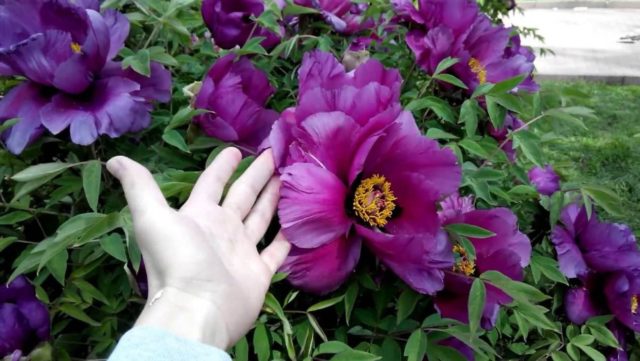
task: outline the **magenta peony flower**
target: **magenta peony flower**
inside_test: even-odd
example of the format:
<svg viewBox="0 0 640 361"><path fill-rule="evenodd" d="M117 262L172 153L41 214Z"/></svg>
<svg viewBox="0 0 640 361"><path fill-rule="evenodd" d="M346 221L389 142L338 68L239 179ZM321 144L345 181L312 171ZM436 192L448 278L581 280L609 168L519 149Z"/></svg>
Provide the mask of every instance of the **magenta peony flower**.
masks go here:
<svg viewBox="0 0 640 361"><path fill-rule="evenodd" d="M375 60L370 60L348 74L331 54L316 51L306 54L299 72L300 89L297 107L284 112L274 126L270 139L282 182L279 216L283 231L292 244L293 249L282 270L289 273L289 279L292 284L310 292L325 293L335 289L348 277L359 259L361 244L365 245L388 267L418 292L432 294L442 288L443 273L441 269L451 267L453 260L446 234L440 230L436 210L436 200L458 189L461 174L454 155L447 149L441 149L436 142L421 135L411 114L402 110L399 104L400 76L396 70L388 70Z"/></svg>
<svg viewBox="0 0 640 361"><path fill-rule="evenodd" d="M204 21L211 33L216 45L224 49L230 49L236 46L243 46L250 37L266 37L261 46L269 48L278 44L285 30L281 28L281 34L276 34L267 29L257 26L251 17L258 17L265 11L264 0L204 0L202 4L202 14ZM276 3L281 4L277 0Z"/></svg>
<svg viewBox="0 0 640 361"><path fill-rule="evenodd" d="M50 335L50 329L49 314L46 306L36 298L34 289L24 276L20 276L13 281L7 286L4 284L0 285L0 358L6 356L15 355L19 358L22 353L27 353L40 342L48 339Z"/></svg>
<svg viewBox="0 0 640 361"><path fill-rule="evenodd" d="M600 222L594 212L588 219L586 209L575 204L570 204L561 211L560 222L552 231L551 238L557 252L560 269L564 275L570 278L585 276L591 271L598 272L606 272L629 271L640 267L640 251L637 246L635 237L630 229L625 225Z"/></svg>
<svg viewBox="0 0 640 361"><path fill-rule="evenodd" d="M0 4L0 64L0 75L21 76L29 79L10 91L0 102L0 122L19 117L19 122L1 135L6 147L12 152L17 154L42 134L45 129L56 135L69 127L72 142L86 146L95 141L99 135L118 137L125 133L138 131L148 126L152 101L169 101L171 86L170 74L161 65L152 63L150 77L144 77L130 70L122 70L120 63L112 62L113 58L123 46L129 30L129 25L125 16L110 9L103 14L98 13L98 2L89 0L73 3L66 0L40 0L26 1L8 0Z"/></svg>
<svg viewBox="0 0 640 361"><path fill-rule="evenodd" d="M583 287L575 288L566 291L564 300L565 310L570 321L578 325L582 325L589 319L595 316L602 314L601 309L595 304L593 295L591 294L591 290L584 286Z"/></svg>
<svg viewBox="0 0 640 361"><path fill-rule="evenodd" d="M609 309L619 322L632 330L640 333L640 267L633 270L617 272L610 274L605 282L604 292Z"/></svg>
<svg viewBox="0 0 640 361"><path fill-rule="evenodd" d="M507 208L498 208L487 210L476 210L469 206L469 197L465 200L455 194L440 204L443 209L440 213L443 224L463 223L481 227L495 233L495 236L483 239L469 238L475 249L476 255L475 259L471 259L463 247L459 245L454 245L453 249L456 259L455 265L445 273L445 279L444 290L437 294L435 300L435 306L443 317L451 318L464 322L468 322L468 312L467 308L468 298L472 283L476 277L486 271L493 270L498 271L514 280L521 281L523 277L523 270L530 262L532 247L528 237L519 231L517 225L517 217ZM492 328L495 324L500 306L511 302L511 298L501 290L486 283L486 299L481 324L486 329Z"/></svg>
<svg viewBox="0 0 640 361"><path fill-rule="evenodd" d="M560 190L560 178L554 170L551 165L547 165L543 168L536 166L530 169L528 173L528 177L530 181L535 187L538 192L543 195L550 196L557 191Z"/></svg>
<svg viewBox="0 0 640 361"><path fill-rule="evenodd" d="M260 145L268 136L274 122L278 117L278 113L264 107L267 100L275 91L269 83L267 76L253 65L249 59L243 57L236 61L234 54L229 54L217 60L205 77L195 101L195 107L212 111L195 117L195 121L203 130L206 134L224 141L234 143L241 147L246 152L255 153Z"/></svg>
<svg viewBox="0 0 640 361"><path fill-rule="evenodd" d="M407 43L416 56L416 60L423 70L430 74L434 73L437 66L442 60L448 57L457 58L461 61L450 68L450 72L462 80L472 92L477 86L488 82L497 83L524 74L527 80L520 84L518 89L533 91L538 89L532 78L534 56L531 51L520 46L520 40L517 35L512 37L511 30L501 25L494 25L488 17L482 13L475 0L420 0L418 9L412 9L406 1L395 0L395 8L400 18L414 23L414 29L407 34Z"/></svg>

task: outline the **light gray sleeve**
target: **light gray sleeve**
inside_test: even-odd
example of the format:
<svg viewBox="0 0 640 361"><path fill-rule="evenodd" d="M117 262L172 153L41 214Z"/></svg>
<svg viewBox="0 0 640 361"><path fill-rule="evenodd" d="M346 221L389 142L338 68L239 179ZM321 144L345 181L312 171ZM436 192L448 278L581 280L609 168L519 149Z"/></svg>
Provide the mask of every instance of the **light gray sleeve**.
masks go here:
<svg viewBox="0 0 640 361"><path fill-rule="evenodd" d="M181 338L162 330L146 327L136 327L127 332L120 340L108 361L177 361L181 360L198 361L232 361L227 353L217 348L193 341Z"/></svg>

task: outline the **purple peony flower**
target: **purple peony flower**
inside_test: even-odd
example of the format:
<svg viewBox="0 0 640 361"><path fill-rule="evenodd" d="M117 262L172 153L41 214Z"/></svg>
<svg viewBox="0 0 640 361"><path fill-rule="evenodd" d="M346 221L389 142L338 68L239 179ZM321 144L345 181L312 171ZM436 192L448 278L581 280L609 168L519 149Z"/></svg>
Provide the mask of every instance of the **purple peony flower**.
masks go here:
<svg viewBox="0 0 640 361"><path fill-rule="evenodd" d="M459 245L453 245L456 261L453 267L445 273L445 283L444 290L436 294L435 303L437 309L443 317L451 318L464 322L468 322L468 312L467 308L468 298L472 283L476 277L484 272L492 270L498 271L514 280L521 281L523 277L523 270L530 262L532 247L528 237L518 230L517 217L507 208L498 208L487 210L476 210L469 206L470 199L460 199L458 195L453 195L452 198L441 203L443 210L439 213L444 225L462 223L481 227L495 233L495 236L482 239L474 238L469 238L475 249L476 255L475 259L471 259L464 248ZM495 324L500 306L512 302L511 298L501 290L490 284L486 284L486 299L481 324L486 329L492 328Z"/></svg>
<svg viewBox="0 0 640 361"><path fill-rule="evenodd" d="M100 134L117 137L125 133L138 131L148 126L152 101L169 101L172 80L169 72L160 65L152 62L150 77L144 77L130 70L122 70L121 64L111 61L123 46L129 30L129 24L125 16L110 9L100 15L97 2L87 0L75 3L64 0L40 0L26 1L8 0L0 5L0 75L21 76L29 79L10 91L0 102L0 122L19 117L19 122L1 134L6 146L11 152L18 154L46 130L56 135L68 127L72 142L82 145L92 144Z"/></svg>
<svg viewBox="0 0 640 361"><path fill-rule="evenodd" d="M375 27L375 22L370 19L365 19L363 15L369 5L362 3L355 3L350 0L293 0L296 4L307 7L317 9L321 14L324 20L337 32L345 34L352 34L365 29Z"/></svg>
<svg viewBox="0 0 640 361"><path fill-rule="evenodd" d="M635 270L617 272L610 274L605 282L604 291L608 307L618 321L635 332L640 332L640 269L633 269Z"/></svg>
<svg viewBox="0 0 640 361"><path fill-rule="evenodd" d="M202 15L205 23L211 32L216 45L225 49L230 49L236 46L242 46L252 37L266 37L261 46L269 48L278 44L285 30L281 28L281 34L276 34L267 29L258 26L251 18L260 16L265 10L264 0L204 0L202 4Z"/></svg>
<svg viewBox="0 0 640 361"><path fill-rule="evenodd" d="M446 346L454 349L455 350L468 361L474 361L475 359L473 349L463 342L458 339L453 337L449 337L439 342L440 345Z"/></svg>
<svg viewBox="0 0 640 361"><path fill-rule="evenodd" d="M516 151L513 146L513 141L508 138L509 133L525 126L525 124L519 119L510 113L508 113L505 118L502 128L497 129L490 123L487 124L487 133L497 141L502 146L501 148L505 153L510 162L515 162L516 158Z"/></svg>
<svg viewBox="0 0 640 361"><path fill-rule="evenodd" d="M363 243L388 267L418 292L432 294L442 288L443 273L441 269L451 267L453 260L446 234L440 230L436 210L436 200L456 190L460 180L460 169L452 152L440 148L437 143L421 135L411 114L402 110L399 104L401 78L396 70L388 70L375 60L370 60L349 74L331 54L316 51L306 54L299 72L300 91L297 107L285 111L275 125L270 138L282 182L279 216L283 231L292 244L293 249L283 268L292 284L310 292L325 293L335 289L347 278L357 263Z"/></svg>
<svg viewBox="0 0 640 361"><path fill-rule="evenodd" d="M595 212L588 218L586 208L571 203L561 211L560 222L552 231L551 238L557 252L560 269L564 275L570 278L585 276L591 271L600 272L606 272L629 271L640 267L640 251L637 246L635 237L630 229L625 225L608 223L599 221Z"/></svg>
<svg viewBox="0 0 640 361"><path fill-rule="evenodd" d="M530 169L528 173L528 177L530 181L535 187L538 192L543 195L550 196L557 191L560 190L560 178L551 166L552 165L547 165L543 168L536 166Z"/></svg>
<svg viewBox="0 0 640 361"><path fill-rule="evenodd" d="M236 61L234 54L229 54L218 60L209 71L204 80L195 101L196 108L209 110L211 112L196 116L195 121L207 135L236 144L249 153L255 153L260 145L268 136L274 122L278 117L278 112L264 108L267 99L275 92L265 74L254 66L249 59L243 57Z"/></svg>
<svg viewBox="0 0 640 361"><path fill-rule="evenodd" d="M594 295L591 294L591 290L585 286L568 290L566 291L564 301L565 310L570 321L578 325L582 325L589 319L595 316L602 314L600 307L597 306L594 300Z"/></svg>
<svg viewBox="0 0 640 361"><path fill-rule="evenodd" d="M49 314L46 306L36 298L34 289L24 276L19 276L7 286L3 284L0 287L0 357L8 356L14 354L19 355L28 352L40 342L48 339L50 335L50 329Z"/></svg>
<svg viewBox="0 0 640 361"><path fill-rule="evenodd" d="M629 359L626 350L627 350L626 335L628 332L628 330L618 322L613 321L608 324L608 327L616 338L620 347L619 349L611 348L607 355L607 361L629 361Z"/></svg>
<svg viewBox="0 0 640 361"><path fill-rule="evenodd" d="M532 81L533 63L533 52L521 47L519 37L511 37L511 30L501 25L494 25L486 15L481 12L475 0L420 0L418 9L411 8L406 1L396 1L395 8L402 20L410 20L416 27L407 34L407 43L413 52L419 65L428 73L433 74L438 64L447 57L459 58L459 62L450 68L450 72L462 80L472 92L478 85L489 82L496 83L524 74L527 80L517 88L532 91L537 90L537 85Z"/></svg>

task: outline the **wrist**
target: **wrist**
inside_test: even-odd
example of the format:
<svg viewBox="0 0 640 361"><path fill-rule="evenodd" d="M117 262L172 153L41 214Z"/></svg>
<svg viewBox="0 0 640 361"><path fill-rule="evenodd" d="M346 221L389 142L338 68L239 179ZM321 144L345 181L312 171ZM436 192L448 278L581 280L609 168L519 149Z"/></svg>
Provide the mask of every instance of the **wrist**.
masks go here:
<svg viewBox="0 0 640 361"><path fill-rule="evenodd" d="M215 304L204 298L193 295L172 287L166 287L151 295L134 326L146 326L161 329L180 337L210 345L223 350L229 346L229 337L227 333L226 326L220 317L218 309Z"/></svg>

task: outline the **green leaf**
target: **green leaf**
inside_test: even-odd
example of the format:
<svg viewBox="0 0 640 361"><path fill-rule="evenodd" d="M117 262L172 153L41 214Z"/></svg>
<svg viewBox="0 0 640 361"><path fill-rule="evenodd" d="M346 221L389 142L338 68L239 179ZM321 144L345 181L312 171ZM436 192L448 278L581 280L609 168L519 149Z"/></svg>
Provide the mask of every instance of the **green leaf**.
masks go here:
<svg viewBox="0 0 640 361"><path fill-rule="evenodd" d="M480 97L486 94L494 88L494 84L489 83L485 83L478 86L477 86L473 93L471 97L473 99Z"/></svg>
<svg viewBox="0 0 640 361"><path fill-rule="evenodd" d="M122 64L123 69L132 68L136 72L146 77L150 77L151 73L151 55L147 49L140 49L135 55L127 57L123 59Z"/></svg>
<svg viewBox="0 0 640 361"><path fill-rule="evenodd" d="M619 348L619 344L617 339L613 333L605 326L598 324L594 324L587 327L589 331L595 338L598 342L604 345L615 348Z"/></svg>
<svg viewBox="0 0 640 361"><path fill-rule="evenodd" d="M495 98L491 96L486 96L486 101L487 109L488 115L489 113L490 120L495 129L499 129L503 127L504 122L507 112L505 108L498 104Z"/></svg>
<svg viewBox="0 0 640 361"><path fill-rule="evenodd" d="M307 317L312 327L324 342L325 342L329 341L324 331L313 314L309 313L306 313Z"/></svg>
<svg viewBox="0 0 640 361"><path fill-rule="evenodd" d="M94 320L90 317L81 309L74 305L70 304L63 304L59 306L59 310L64 313L78 320L86 323L94 327L101 326L101 323Z"/></svg>
<svg viewBox="0 0 640 361"><path fill-rule="evenodd" d="M67 268L69 255L68 251L66 249L54 256L50 260L46 265L47 269L51 272L52 276L63 286L65 285L65 276Z"/></svg>
<svg viewBox="0 0 640 361"><path fill-rule="evenodd" d="M91 284L85 280L80 278L76 278L71 282L79 289L91 297L103 303L108 305L109 303L108 299L104 295L104 294Z"/></svg>
<svg viewBox="0 0 640 361"><path fill-rule="evenodd" d="M486 291L483 280L476 278L473 283L470 291L468 301L469 323L469 328L472 333L476 333L479 329L485 303Z"/></svg>
<svg viewBox="0 0 640 361"><path fill-rule="evenodd" d="M362 351L350 349L337 354L330 359L330 361L376 361L381 359L381 356L379 356Z"/></svg>
<svg viewBox="0 0 640 361"><path fill-rule="evenodd" d="M265 37L259 36L260 37L255 37L248 40L241 49L235 51L237 55L241 56L244 55L252 55L254 54L267 55L266 51L261 44Z"/></svg>
<svg viewBox="0 0 640 361"><path fill-rule="evenodd" d="M329 354L336 354L347 351L352 349L349 346L342 342L334 340L328 341L321 344L315 349L314 355Z"/></svg>
<svg viewBox="0 0 640 361"><path fill-rule="evenodd" d="M514 144L518 147L529 160L535 164L541 167L545 164L543 152L542 152L540 139L534 134L529 131L523 130L518 132L512 133L513 135Z"/></svg>
<svg viewBox="0 0 640 361"><path fill-rule="evenodd" d="M480 278L487 281L502 290L516 300L520 300L526 302L531 302L535 303L544 301L551 298L532 286L522 282L515 281L501 273L497 271L488 271L481 274Z"/></svg>
<svg viewBox="0 0 640 361"><path fill-rule="evenodd" d="M188 146L185 141L181 134L176 130L171 129L167 131L162 135L162 139L167 143L173 146L186 153L191 153Z"/></svg>
<svg viewBox="0 0 640 361"><path fill-rule="evenodd" d="M397 313L396 324L400 324L404 320L412 313L420 298L419 294L410 289L406 289L401 293L399 298L397 302Z"/></svg>
<svg viewBox="0 0 640 361"><path fill-rule="evenodd" d="M22 183L16 186L16 191L13 198L10 203L12 203L31 193L33 191L40 188L43 185L47 183L62 173L63 171L57 172L59 173L50 174L47 176Z"/></svg>
<svg viewBox="0 0 640 361"><path fill-rule="evenodd" d="M432 96L428 96L423 98L412 100L405 108L410 111L419 111L428 108L434 111L435 114L445 121L451 123L455 123L456 119L455 113L449 103L444 100L437 97Z"/></svg>
<svg viewBox="0 0 640 361"><path fill-rule="evenodd" d="M2 124L0 124L0 132L3 132L8 129L12 127L17 124L20 120L20 118L12 118L2 122Z"/></svg>
<svg viewBox="0 0 640 361"><path fill-rule="evenodd" d="M342 302L343 298L344 300L344 295L343 295L319 302L311 306L307 309L307 312L311 312L324 309L332 306L338 303Z"/></svg>
<svg viewBox="0 0 640 361"><path fill-rule="evenodd" d="M587 195L592 199L599 205L612 215L620 215L624 213L622 209L623 203L616 193L605 187L596 185L586 185L581 187L582 193Z"/></svg>
<svg viewBox="0 0 640 361"><path fill-rule="evenodd" d="M279 302L272 293L268 292L265 298L265 306L278 316L278 318L282 321L285 334L291 334L292 330L291 325L284 312Z"/></svg>
<svg viewBox="0 0 640 361"><path fill-rule="evenodd" d="M95 160L87 163L82 169L82 179L85 196L90 207L96 213L99 199L101 183L102 170L102 166L101 161Z"/></svg>
<svg viewBox="0 0 640 361"><path fill-rule="evenodd" d="M15 237L0 237L0 252L1 252L16 241L17 241L17 238Z"/></svg>
<svg viewBox="0 0 640 361"><path fill-rule="evenodd" d="M552 360L555 361L572 361L570 357L565 353L559 351L555 351L551 353Z"/></svg>
<svg viewBox="0 0 640 361"><path fill-rule="evenodd" d="M15 211L17 212L13 212L0 216L0 225L13 225L15 224L31 218L34 216L30 213L25 211Z"/></svg>
<svg viewBox="0 0 640 361"><path fill-rule="evenodd" d="M471 154L479 157L483 159L487 159L491 157L491 154L483 147L475 141L469 138L466 138L461 141L458 144L467 151Z"/></svg>
<svg viewBox="0 0 640 361"><path fill-rule="evenodd" d="M460 61L458 58L447 57L439 62L434 72L435 75L439 74L456 64Z"/></svg>
<svg viewBox="0 0 640 361"><path fill-rule="evenodd" d="M438 140L439 139L446 139L444 140L451 139L458 139L458 137L457 136L450 133L444 131L438 128L429 128L426 134L427 137Z"/></svg>
<svg viewBox="0 0 640 361"><path fill-rule="evenodd" d="M287 4L283 10L283 15L288 16L292 16L310 14L317 14L320 12L319 11L313 8L301 6L294 4Z"/></svg>
<svg viewBox="0 0 640 361"><path fill-rule="evenodd" d="M52 163L45 163L31 166L23 170L12 176L12 179L17 182L26 182L53 176L57 175L61 173L65 170L76 165L76 164L58 162Z"/></svg>
<svg viewBox="0 0 640 361"><path fill-rule="evenodd" d="M100 245L103 250L110 255L115 258L121 261L126 263L127 261L126 249L124 241L121 235L116 233L114 233L100 239Z"/></svg>
<svg viewBox="0 0 640 361"><path fill-rule="evenodd" d="M537 268L550 280L555 282L564 284L568 286L569 284L566 278L559 269L558 263L555 259L548 257L543 256L537 253L532 254L531 267L533 268Z"/></svg>
<svg viewBox="0 0 640 361"><path fill-rule="evenodd" d="M358 282L353 282L348 288L344 295L345 311L345 316L347 325L349 325L350 320L353 309L355 305L355 302L357 298L359 290Z"/></svg>
<svg viewBox="0 0 640 361"><path fill-rule="evenodd" d="M505 93L512 90L521 83L525 79L526 75L519 75L512 78L507 79L501 82L495 84L489 92L489 94L496 94Z"/></svg>
<svg viewBox="0 0 640 361"><path fill-rule="evenodd" d="M455 224L450 224L445 227L447 231L454 233L458 235L468 237L481 239L493 237L497 234L481 227L473 225L461 223L453 223Z"/></svg>
<svg viewBox="0 0 640 361"><path fill-rule="evenodd" d="M549 220L552 227L557 223L560 216L561 212L564 207L564 195L560 192L555 192L549 199L550 204L549 207Z"/></svg>
<svg viewBox="0 0 640 361"><path fill-rule="evenodd" d="M427 340L426 335L421 329L416 329L418 330L413 331L408 340L405 346L403 355L407 357L409 361L422 361L426 353L427 344Z"/></svg>
<svg viewBox="0 0 640 361"><path fill-rule="evenodd" d="M585 334L581 334L569 340L576 345L582 345L584 346L592 344L595 340L595 337L591 335Z"/></svg>
<svg viewBox="0 0 640 361"><path fill-rule="evenodd" d="M204 109L194 109L189 106L185 106L187 107L182 108L177 112L173 116L169 122L169 123L165 129L165 132L182 126L190 123L192 119L196 116L210 112Z"/></svg>
<svg viewBox="0 0 640 361"><path fill-rule="evenodd" d="M468 87L458 78L450 74L437 74L432 77L434 78L441 81L451 84L463 89L468 89Z"/></svg>
<svg viewBox="0 0 640 361"><path fill-rule="evenodd" d="M464 123L467 137L471 137L475 135L477 130L478 121L477 106L477 101L473 99L466 99L463 103L460 109L460 121Z"/></svg>
<svg viewBox="0 0 640 361"><path fill-rule="evenodd" d="M253 343L254 353L256 354L259 361L268 361L270 357L271 353L271 347L270 343L267 329L263 323L257 323L253 335Z"/></svg>
<svg viewBox="0 0 640 361"><path fill-rule="evenodd" d="M578 344L574 344L583 351L591 360L596 361L606 361L606 359L604 355L592 347Z"/></svg>
<svg viewBox="0 0 640 361"><path fill-rule="evenodd" d="M249 346L246 337L243 337L236 343L233 349L233 351L234 361L249 361Z"/></svg>

